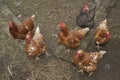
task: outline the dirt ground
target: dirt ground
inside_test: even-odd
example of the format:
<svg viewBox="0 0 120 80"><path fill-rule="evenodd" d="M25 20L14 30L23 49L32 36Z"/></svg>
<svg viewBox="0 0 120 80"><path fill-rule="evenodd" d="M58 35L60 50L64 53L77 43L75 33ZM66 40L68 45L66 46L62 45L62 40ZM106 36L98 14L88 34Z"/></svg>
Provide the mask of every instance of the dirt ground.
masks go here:
<svg viewBox="0 0 120 80"><path fill-rule="evenodd" d="M120 45L120 0L68 0L0 0L0 53L0 80L120 80L120 51L119 53ZM72 62L71 58L74 52L79 49L83 49L87 51L96 51L95 47L94 49L95 43L94 45L93 37L95 29L90 30L87 36L82 40L80 45L77 49L73 50L72 49L70 53L65 47L61 45L58 45L57 38L57 34L59 30L57 27L58 22L62 20L63 21L72 29L77 29L81 28L76 25L76 18L80 11L80 9L83 5L87 3L91 6L96 4L95 1L97 1L97 5L98 5L96 12L95 20L98 24L106 18L108 23L108 27L111 33L111 38L110 40L102 49L107 51L107 53L104 57L99 63L97 69L91 77L88 77L86 73L85 72L82 76L79 72L78 74L78 70L72 63ZM39 26L44 37L45 41L47 45L47 50L49 54L49 56L46 60L45 56L41 56L36 62L34 59L30 59L26 56L23 45L20 44L24 42L20 40L18 41L13 39L9 33L8 28L8 21L12 20L19 24L22 21L33 14L36 15L35 20L35 27Z"/></svg>

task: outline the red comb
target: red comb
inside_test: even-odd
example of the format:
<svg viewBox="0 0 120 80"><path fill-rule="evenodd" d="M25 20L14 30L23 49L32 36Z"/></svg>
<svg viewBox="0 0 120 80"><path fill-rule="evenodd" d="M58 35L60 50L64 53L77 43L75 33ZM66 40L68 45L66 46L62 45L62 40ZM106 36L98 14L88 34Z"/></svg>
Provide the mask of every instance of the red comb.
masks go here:
<svg viewBox="0 0 120 80"><path fill-rule="evenodd" d="M26 35L26 39L31 39L32 37L30 30Z"/></svg>
<svg viewBox="0 0 120 80"><path fill-rule="evenodd" d="M86 11L90 10L89 9L88 5L87 4L85 5L83 10Z"/></svg>
<svg viewBox="0 0 120 80"><path fill-rule="evenodd" d="M30 38L30 35L26 35L26 39Z"/></svg>
<svg viewBox="0 0 120 80"><path fill-rule="evenodd" d="M29 42L31 41L31 35L27 34L29 35L26 35L26 41Z"/></svg>
<svg viewBox="0 0 120 80"><path fill-rule="evenodd" d="M61 29L63 26L64 25L62 21L60 21L58 25Z"/></svg>
<svg viewBox="0 0 120 80"><path fill-rule="evenodd" d="M63 25L63 23L61 20L58 25L61 25L59 26Z"/></svg>
<svg viewBox="0 0 120 80"><path fill-rule="evenodd" d="M109 39L111 35L109 32L106 34L106 38L108 38Z"/></svg>
<svg viewBox="0 0 120 80"><path fill-rule="evenodd" d="M81 52L78 51L76 54L77 58L78 57L82 56Z"/></svg>
<svg viewBox="0 0 120 80"><path fill-rule="evenodd" d="M10 28L14 27L15 25L13 21L9 21L9 22L8 24Z"/></svg>

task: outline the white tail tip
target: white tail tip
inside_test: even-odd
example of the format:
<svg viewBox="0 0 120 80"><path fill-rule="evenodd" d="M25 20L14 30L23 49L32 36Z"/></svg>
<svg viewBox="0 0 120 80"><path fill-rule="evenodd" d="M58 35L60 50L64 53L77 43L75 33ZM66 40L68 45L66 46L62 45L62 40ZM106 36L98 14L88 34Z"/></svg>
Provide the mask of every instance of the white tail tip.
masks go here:
<svg viewBox="0 0 120 80"><path fill-rule="evenodd" d="M76 52L81 53L83 52L83 50L79 50Z"/></svg>
<svg viewBox="0 0 120 80"><path fill-rule="evenodd" d="M108 51L101 51L98 53L104 54Z"/></svg>
<svg viewBox="0 0 120 80"><path fill-rule="evenodd" d="M106 23L107 21L107 19L104 19L103 23Z"/></svg>
<svg viewBox="0 0 120 80"><path fill-rule="evenodd" d="M105 24L106 26L107 22L107 19L104 19L101 24Z"/></svg>
<svg viewBox="0 0 120 80"><path fill-rule="evenodd" d="M104 54L106 54L107 51L99 51L100 56L101 54L100 58L102 58Z"/></svg>
<svg viewBox="0 0 120 80"><path fill-rule="evenodd" d="M85 28L86 31L89 31L89 28Z"/></svg>
<svg viewBox="0 0 120 80"><path fill-rule="evenodd" d="M100 25L99 24L99 28L103 29L107 27L107 19L104 19Z"/></svg>
<svg viewBox="0 0 120 80"><path fill-rule="evenodd" d="M30 16L33 18L36 16L34 15Z"/></svg>
<svg viewBox="0 0 120 80"><path fill-rule="evenodd" d="M40 28L38 27L36 27L36 29L35 33L40 33Z"/></svg>

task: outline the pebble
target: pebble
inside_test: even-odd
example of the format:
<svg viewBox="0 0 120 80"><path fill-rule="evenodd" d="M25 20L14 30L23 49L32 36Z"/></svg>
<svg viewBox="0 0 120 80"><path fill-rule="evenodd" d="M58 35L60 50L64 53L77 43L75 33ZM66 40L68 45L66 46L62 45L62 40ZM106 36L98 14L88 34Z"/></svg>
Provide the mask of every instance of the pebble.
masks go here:
<svg viewBox="0 0 120 80"><path fill-rule="evenodd" d="M16 6L19 6L21 3L22 2L16 2Z"/></svg>
<svg viewBox="0 0 120 80"><path fill-rule="evenodd" d="M17 17L21 18L22 16L22 14L19 14Z"/></svg>
<svg viewBox="0 0 120 80"><path fill-rule="evenodd" d="M51 36L53 37L57 37L57 34L52 34Z"/></svg>
<svg viewBox="0 0 120 80"><path fill-rule="evenodd" d="M105 64L104 68L106 69L110 69L110 64L108 63L106 64Z"/></svg>

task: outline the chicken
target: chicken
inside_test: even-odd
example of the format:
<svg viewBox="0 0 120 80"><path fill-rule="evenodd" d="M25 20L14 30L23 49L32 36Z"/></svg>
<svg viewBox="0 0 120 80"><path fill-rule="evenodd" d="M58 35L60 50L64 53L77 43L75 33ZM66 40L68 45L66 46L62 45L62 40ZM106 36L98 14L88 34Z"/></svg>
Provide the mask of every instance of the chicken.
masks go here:
<svg viewBox="0 0 120 80"><path fill-rule="evenodd" d="M73 30L69 31L67 25L66 27L65 23L61 22L58 24L58 26L60 29L61 30L58 34L58 42L69 48L75 48L79 46L80 42L80 41L86 34L89 30L89 28L86 28L78 30Z"/></svg>
<svg viewBox="0 0 120 80"><path fill-rule="evenodd" d="M42 54L46 53L46 47L42 34L40 32L39 27L37 27L35 33L34 31L34 35L30 30L26 35L25 44L25 48L26 54L30 57L38 56Z"/></svg>
<svg viewBox="0 0 120 80"><path fill-rule="evenodd" d="M97 5L93 6L90 10L87 4L82 8L81 7L80 13L77 17L76 20L76 24L80 27L84 28L87 27L91 28L94 27L94 19L96 7L96 6Z"/></svg>
<svg viewBox="0 0 120 80"><path fill-rule="evenodd" d="M97 64L98 62L103 56L106 52L106 51L93 52L89 53L82 50L78 50L73 56L72 59L74 64L79 68L80 72L84 73L82 72L85 71L90 75L87 76L91 76L93 73L97 68Z"/></svg>
<svg viewBox="0 0 120 80"><path fill-rule="evenodd" d="M72 58L73 63L81 70L78 72L82 72L82 74L85 66L89 66L89 64L92 60L90 56L90 54L87 54L89 53L82 51L84 50L77 50L79 51L75 52Z"/></svg>
<svg viewBox="0 0 120 80"><path fill-rule="evenodd" d="M95 42L98 46L103 45L109 41L110 37L110 33L107 27L107 20L105 19L97 28L97 29L95 33L94 40Z"/></svg>
<svg viewBox="0 0 120 80"><path fill-rule="evenodd" d="M8 25L9 27L9 31L13 38L16 39L25 39L26 35L29 31L33 30L34 26L34 21L33 23L35 15L32 15L32 16L26 19L22 24L18 25L16 25L13 21L9 21Z"/></svg>

